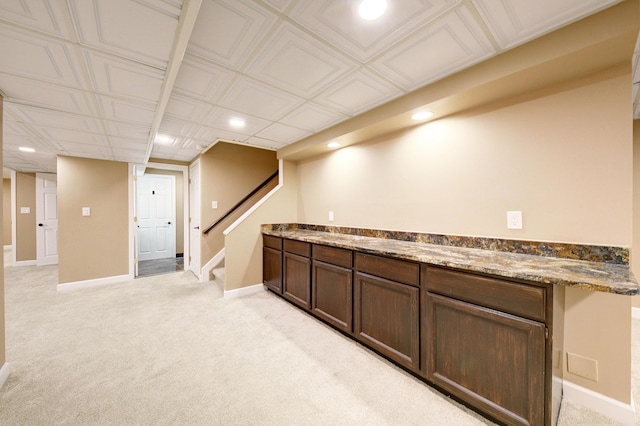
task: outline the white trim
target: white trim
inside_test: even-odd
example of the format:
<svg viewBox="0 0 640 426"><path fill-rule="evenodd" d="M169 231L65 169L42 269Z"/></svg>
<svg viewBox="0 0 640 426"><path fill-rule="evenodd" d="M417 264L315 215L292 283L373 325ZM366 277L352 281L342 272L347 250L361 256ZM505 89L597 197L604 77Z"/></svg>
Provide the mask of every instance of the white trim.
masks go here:
<svg viewBox="0 0 640 426"><path fill-rule="evenodd" d="M5 362L3 366L0 369L0 389L3 387L7 380L10 374L10 371L9 364Z"/></svg>
<svg viewBox="0 0 640 426"><path fill-rule="evenodd" d="M252 294L258 293L264 289L264 285L262 283L249 286L231 290L224 290L224 298L227 299L237 298Z"/></svg>
<svg viewBox="0 0 640 426"><path fill-rule="evenodd" d="M136 165L132 163L129 163L128 168L128 204L129 226L128 239L129 263L128 274L135 277L137 274L136 251L136 234L134 218L136 214L136 203L135 198L136 194L135 189L136 184L134 178Z"/></svg>
<svg viewBox="0 0 640 426"><path fill-rule="evenodd" d="M563 386L563 401L568 400L572 402L588 408L624 425L635 426L635 406L632 398L630 397L631 404L626 404L614 399L570 382L565 379Z"/></svg>
<svg viewBox="0 0 640 426"><path fill-rule="evenodd" d="M57 285L57 292L63 292L77 289L94 287L99 286L110 284L118 283L128 281L134 279L133 275L129 274L126 275L114 276L102 278L86 280L60 284Z"/></svg>
<svg viewBox="0 0 640 426"><path fill-rule="evenodd" d="M37 266L37 260L27 260L23 261L14 261L12 265L15 266Z"/></svg>
<svg viewBox="0 0 640 426"><path fill-rule="evenodd" d="M200 282L205 282L210 281L209 279L210 273L218 264L224 260L225 254L225 249L223 248L209 261L201 269L201 273L199 278Z"/></svg>
<svg viewBox="0 0 640 426"><path fill-rule="evenodd" d="M12 240L12 244L13 250L11 256L11 265L15 266L16 262L16 249L17 245L16 232L17 228L16 219L16 215L17 201L16 197L17 187L17 174L15 170L11 170L11 210Z"/></svg>
<svg viewBox="0 0 640 426"><path fill-rule="evenodd" d="M283 161L281 158L279 161L279 174L278 178L279 180L278 185L274 188L257 202L241 216L222 232L225 237L231 232L264 203L273 195L282 188L284 184L283 167Z"/></svg>
<svg viewBox="0 0 640 426"><path fill-rule="evenodd" d="M636 307L632 307L632 319L640 319L640 308Z"/></svg>
<svg viewBox="0 0 640 426"><path fill-rule="evenodd" d="M12 245L4 245L4 251L7 251L12 249Z"/></svg>

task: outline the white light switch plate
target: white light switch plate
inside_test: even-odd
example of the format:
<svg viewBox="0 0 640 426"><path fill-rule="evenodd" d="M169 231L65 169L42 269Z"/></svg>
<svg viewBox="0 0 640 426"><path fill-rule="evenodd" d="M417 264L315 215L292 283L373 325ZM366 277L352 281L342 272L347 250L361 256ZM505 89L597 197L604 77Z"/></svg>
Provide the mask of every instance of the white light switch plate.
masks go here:
<svg viewBox="0 0 640 426"><path fill-rule="evenodd" d="M333 211L329 211L328 218L329 221L333 221L334 219L334 213Z"/></svg>
<svg viewBox="0 0 640 426"><path fill-rule="evenodd" d="M211 207L212 209L216 209L218 208L218 204L217 201L212 201L212 205Z"/></svg>
<svg viewBox="0 0 640 426"><path fill-rule="evenodd" d="M30 214L30 207L20 207L20 213L23 214Z"/></svg>
<svg viewBox="0 0 640 426"><path fill-rule="evenodd" d="M90 208L88 207L83 207L82 210L82 216L90 216Z"/></svg>

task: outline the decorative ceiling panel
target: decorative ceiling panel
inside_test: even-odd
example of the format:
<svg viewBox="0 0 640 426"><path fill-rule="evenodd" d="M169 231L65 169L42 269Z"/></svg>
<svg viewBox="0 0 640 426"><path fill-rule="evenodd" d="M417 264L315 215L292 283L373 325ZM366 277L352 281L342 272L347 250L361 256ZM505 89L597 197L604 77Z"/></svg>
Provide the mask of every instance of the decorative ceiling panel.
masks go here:
<svg viewBox="0 0 640 426"><path fill-rule="evenodd" d="M59 84L70 87L83 87L75 70L81 69L71 45L57 39L9 26L0 22L0 51L2 55L0 62L0 72Z"/></svg>
<svg viewBox="0 0 640 426"><path fill-rule="evenodd" d="M226 140L232 142L242 142L246 141L250 137L247 135L223 129L208 127L203 127L200 128L195 137L195 139L205 144L210 143L217 140Z"/></svg>
<svg viewBox="0 0 640 426"><path fill-rule="evenodd" d="M564 0L512 1L478 0L472 0L478 11L489 27L500 44L501 48L506 49L522 43L572 21L605 8L620 0Z"/></svg>
<svg viewBox="0 0 640 426"><path fill-rule="evenodd" d="M395 2L388 2L389 11L379 19L371 21L363 21L358 15L358 2L352 1L315 0L298 2L291 12L290 16L323 39L342 49L363 63L368 61L402 39L408 36L427 23L443 13L459 4L461 0L406 0Z"/></svg>
<svg viewBox="0 0 640 426"><path fill-rule="evenodd" d="M330 110L317 104L311 102L307 102L278 121L282 123L295 127L310 131L319 131L347 118L347 116L339 112Z"/></svg>
<svg viewBox="0 0 640 426"><path fill-rule="evenodd" d="M335 50L316 40L290 24L284 23L265 44L270 47L263 50L246 70L247 74L257 79L290 92L298 96L306 98L311 97L348 72L355 70L358 64Z"/></svg>
<svg viewBox="0 0 640 426"><path fill-rule="evenodd" d="M81 43L99 50L106 51L129 59L158 67L162 69L166 68L170 55L180 14L180 7L174 2L147 1L135 0L68 0L79 39Z"/></svg>
<svg viewBox="0 0 640 426"><path fill-rule="evenodd" d="M128 60L89 50L84 50L92 80L96 92L115 97L120 97L153 102L157 102L160 96L161 88L164 78L164 73L152 67Z"/></svg>
<svg viewBox="0 0 640 426"><path fill-rule="evenodd" d="M279 123L274 123L256 134L256 136L273 142L276 142L280 145L285 145L311 135L311 132Z"/></svg>
<svg viewBox="0 0 640 426"><path fill-rule="evenodd" d="M205 60L192 55L187 54L181 65L180 71L175 83L175 92L205 101L216 102L231 82L234 76L233 72L227 69Z"/></svg>
<svg viewBox="0 0 640 426"><path fill-rule="evenodd" d="M99 105L104 118L110 120L145 125L149 125L153 120L155 109L153 104L127 101L105 96L97 96Z"/></svg>
<svg viewBox="0 0 640 426"><path fill-rule="evenodd" d="M253 136L246 140L246 144L258 147L267 149L274 150L281 146L285 146L283 143L279 143L272 140L260 138L260 137Z"/></svg>
<svg viewBox="0 0 640 426"><path fill-rule="evenodd" d="M210 105L198 100L180 95L174 93L169 101L165 113L167 117L195 123L200 123L207 115L211 109Z"/></svg>
<svg viewBox="0 0 640 426"><path fill-rule="evenodd" d="M229 90L227 94L220 100L220 105L233 110L246 112L246 114L272 121L276 121L303 103L304 99L294 96L276 88L245 77L240 77Z"/></svg>
<svg viewBox="0 0 640 426"><path fill-rule="evenodd" d="M249 115L222 108L214 108L210 115L204 120L204 124L211 127L245 135L253 135L271 124L270 121L250 116ZM230 124L231 120L235 120L243 120L244 125L235 127Z"/></svg>
<svg viewBox="0 0 640 426"><path fill-rule="evenodd" d="M280 12L284 13L285 11L293 1L294 0L261 0L262 3L270 6L274 8Z"/></svg>
<svg viewBox="0 0 640 426"><path fill-rule="evenodd" d="M73 114L69 114L47 109L37 108L26 106L15 106L14 111L16 116L21 118L23 122L34 127L32 128L49 127L59 128L94 133L102 133L102 127L99 121L92 117Z"/></svg>
<svg viewBox="0 0 640 426"><path fill-rule="evenodd" d="M493 55L495 51L472 16L468 9L461 7L450 13L433 24L427 30L418 32L404 40L379 58L371 63L372 67L402 86L407 91L413 90L474 64Z"/></svg>
<svg viewBox="0 0 640 426"><path fill-rule="evenodd" d="M71 32L65 23L65 14L66 4L64 0L3 0L0 4L0 16L15 23L32 29L59 37L69 39Z"/></svg>
<svg viewBox="0 0 640 426"><path fill-rule="evenodd" d="M276 21L277 17L267 10L248 0L233 0L223 1L203 0L193 33L190 40L188 51L222 65L238 69L247 57L263 39L271 27Z"/></svg>
<svg viewBox="0 0 640 426"><path fill-rule="evenodd" d="M62 144L64 142L73 142L85 145L92 145L98 147L104 147L108 146L107 136L97 133L84 132L68 129L50 127L34 126L32 127L37 130L48 143Z"/></svg>

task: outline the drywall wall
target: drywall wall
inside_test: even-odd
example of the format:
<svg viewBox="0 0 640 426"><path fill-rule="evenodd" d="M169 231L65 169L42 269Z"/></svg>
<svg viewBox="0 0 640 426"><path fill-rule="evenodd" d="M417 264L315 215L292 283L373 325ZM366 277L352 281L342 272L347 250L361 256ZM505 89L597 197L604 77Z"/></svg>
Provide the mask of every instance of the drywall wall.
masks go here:
<svg viewBox="0 0 640 426"><path fill-rule="evenodd" d="M633 241L631 253L631 267L636 279L640 278L640 120L634 120L633 125L633 213ZM632 306L640 309L640 296L633 297Z"/></svg>
<svg viewBox="0 0 640 426"><path fill-rule="evenodd" d="M281 187L267 199L248 217L234 228L225 238L225 291L236 289L262 283L262 246L261 225L272 223L297 223L296 211L297 195L297 175L295 163L283 162L282 178Z"/></svg>
<svg viewBox="0 0 640 426"><path fill-rule="evenodd" d="M167 170L150 168L145 168L145 174L167 175L171 175L175 176L175 189L176 211L175 213L176 223L175 227L176 231L176 254L184 254L184 192L183 173L180 171Z"/></svg>
<svg viewBox="0 0 640 426"><path fill-rule="evenodd" d="M16 262L35 261L37 257L36 244L36 177L35 173L22 173L18 172L16 175Z"/></svg>
<svg viewBox="0 0 640 426"><path fill-rule="evenodd" d="M4 272L0 276L0 369L4 366L6 361L5 338L5 316L4 287ZM2 163L3 139L3 97L0 95L0 163ZM3 200L4 198L4 193L7 187L3 184ZM5 211L3 207L2 215L4 220Z"/></svg>
<svg viewBox="0 0 640 426"><path fill-rule="evenodd" d="M201 208L200 227L203 231L221 217L273 173L278 169L278 162L275 152L246 146L228 143L218 143L201 156ZM224 247L224 238L222 233L242 212L238 212L235 216L228 219L206 236L203 236L201 243L201 265L205 265L210 259ZM212 201L217 201L217 208L212 208ZM259 200L260 193L254 198ZM245 209L252 204L248 202ZM272 185L276 184L275 180Z"/></svg>
<svg viewBox="0 0 640 426"><path fill-rule="evenodd" d="M624 246L631 247L632 223L632 129L630 81L630 62L600 72L507 101L459 114L302 162L298 166L299 185L298 216L299 222L452 234ZM565 351L598 360L600 381L588 381L565 375L582 386L626 403L630 396L630 298L599 293L582 294L567 288ZM505 213L509 210L522 210L524 219L524 230L507 230ZM602 350L597 347L603 340L616 351ZM335 222L328 222L328 211L334 211ZM597 315L592 309L600 305Z"/></svg>
<svg viewBox="0 0 640 426"><path fill-rule="evenodd" d="M59 236L58 240L59 258L59 284L120 276L129 274L129 246L128 167L127 163L59 156L57 162L58 184L58 218ZM90 217L82 216L82 207L90 207Z"/></svg>
<svg viewBox="0 0 640 426"><path fill-rule="evenodd" d="M3 202L2 213L3 245L6 246L11 246L12 244L11 202L11 179L6 179L6 177L3 181Z"/></svg>

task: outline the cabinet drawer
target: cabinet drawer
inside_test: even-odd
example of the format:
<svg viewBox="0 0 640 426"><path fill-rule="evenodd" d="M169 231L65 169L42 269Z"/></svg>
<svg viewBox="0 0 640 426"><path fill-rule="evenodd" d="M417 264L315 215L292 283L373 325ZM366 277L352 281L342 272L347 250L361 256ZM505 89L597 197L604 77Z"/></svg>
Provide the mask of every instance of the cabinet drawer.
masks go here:
<svg viewBox="0 0 640 426"><path fill-rule="evenodd" d="M282 250L282 238L268 235L263 235L263 244L265 247L269 247L278 250Z"/></svg>
<svg viewBox="0 0 640 426"><path fill-rule="evenodd" d="M296 254L307 257L310 257L311 253L311 244L306 242L299 241L286 239L284 241L284 251Z"/></svg>
<svg viewBox="0 0 640 426"><path fill-rule="evenodd" d="M313 259L319 260L331 264L348 268L352 268L352 259L353 255L352 251L345 249L319 245L313 245Z"/></svg>
<svg viewBox="0 0 640 426"><path fill-rule="evenodd" d="M426 284L427 291L439 294L527 318L542 321L546 320L546 288L533 286L465 273L446 270L438 268L423 266L423 280Z"/></svg>
<svg viewBox="0 0 640 426"><path fill-rule="evenodd" d="M356 270L380 277L414 286L419 286L419 264L404 261L360 253L356 253L355 262L355 266Z"/></svg>

